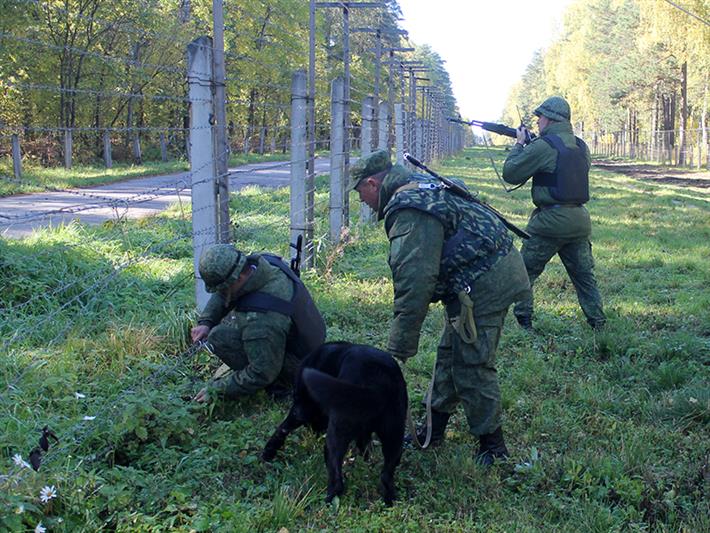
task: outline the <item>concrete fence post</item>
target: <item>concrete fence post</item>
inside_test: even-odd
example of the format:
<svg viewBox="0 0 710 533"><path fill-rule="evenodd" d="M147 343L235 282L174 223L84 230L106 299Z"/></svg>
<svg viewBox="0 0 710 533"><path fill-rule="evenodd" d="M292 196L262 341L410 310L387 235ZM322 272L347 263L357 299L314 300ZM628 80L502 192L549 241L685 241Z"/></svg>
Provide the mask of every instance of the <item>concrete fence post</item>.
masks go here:
<svg viewBox="0 0 710 533"><path fill-rule="evenodd" d="M329 209L329 235L331 243L336 244L340 242L343 219L344 195L348 193L344 184L343 176L344 148L343 89L344 83L342 78L338 77L331 82L331 119L330 142L330 186Z"/></svg>
<svg viewBox="0 0 710 533"><path fill-rule="evenodd" d="M12 148L13 170L15 179L21 179L22 173L22 163L20 145L19 134L12 134Z"/></svg>
<svg viewBox="0 0 710 533"><path fill-rule="evenodd" d="M378 126L378 141L377 150L385 150L388 148L389 130L389 105L387 101L383 101L379 103L378 110L378 118L377 122Z"/></svg>
<svg viewBox="0 0 710 533"><path fill-rule="evenodd" d="M140 134L138 130L134 130L132 137L133 155L133 159L135 164L142 164L142 154L140 142Z"/></svg>
<svg viewBox="0 0 710 533"><path fill-rule="evenodd" d="M64 130L64 163L65 169L72 169L72 130L68 128Z"/></svg>
<svg viewBox="0 0 710 533"><path fill-rule="evenodd" d="M372 153L372 147L374 123L374 107L375 99L371 96L363 98L362 105L362 118L361 141L361 157L364 158L368 156ZM360 201L360 224L366 224L372 221L372 211L368 205Z"/></svg>
<svg viewBox="0 0 710 533"><path fill-rule="evenodd" d="M404 164L403 154L405 149L404 144L404 126L405 122L404 113L404 104L400 103L394 104L395 124L395 154L396 163L402 165Z"/></svg>
<svg viewBox="0 0 710 533"><path fill-rule="evenodd" d="M212 79L212 38L204 36L191 42L187 47L190 109L189 157L191 166L191 181L194 266L196 280L195 293L198 310L203 309L209 298L198 270L199 259L204 249L216 243L218 228L216 187L214 167L214 146L210 123L213 111L211 86L204 82L205 77Z"/></svg>
<svg viewBox="0 0 710 533"><path fill-rule="evenodd" d="M161 158L162 162L168 162L167 143L166 136L165 132L161 132L160 135L160 144Z"/></svg>
<svg viewBox="0 0 710 533"><path fill-rule="evenodd" d="M103 152L104 162L107 169L112 169L112 150L110 132L106 129L103 134Z"/></svg>
<svg viewBox="0 0 710 533"><path fill-rule="evenodd" d="M307 100L306 85L306 73L303 69L294 72L292 79L291 116L291 145L290 198L290 243L296 243L299 236L302 236L303 242L304 256L308 262L312 261L312 242L307 241L309 232L307 226L307 198L306 184L307 142L306 130L307 126L306 115ZM292 249L292 257L296 256L296 251Z"/></svg>

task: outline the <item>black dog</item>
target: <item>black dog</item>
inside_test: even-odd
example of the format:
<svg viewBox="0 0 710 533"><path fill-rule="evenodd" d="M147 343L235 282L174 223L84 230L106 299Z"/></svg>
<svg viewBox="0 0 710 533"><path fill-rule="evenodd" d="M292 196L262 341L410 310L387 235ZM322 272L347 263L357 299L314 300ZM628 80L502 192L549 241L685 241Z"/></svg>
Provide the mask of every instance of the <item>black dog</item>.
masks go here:
<svg viewBox="0 0 710 533"><path fill-rule="evenodd" d="M384 462L380 478L380 490L386 505L391 505L395 497L394 472L401 459L406 414L408 402L406 385L399 366L389 354L369 346L339 342L325 344L303 360L295 382L292 406L288 415L270 438L262 453L264 461L272 461L291 432L303 425L308 425L318 433L326 430L325 459L329 477L326 503L344 492L342 462L351 442L355 441L358 449L364 454L374 432L382 443Z"/></svg>

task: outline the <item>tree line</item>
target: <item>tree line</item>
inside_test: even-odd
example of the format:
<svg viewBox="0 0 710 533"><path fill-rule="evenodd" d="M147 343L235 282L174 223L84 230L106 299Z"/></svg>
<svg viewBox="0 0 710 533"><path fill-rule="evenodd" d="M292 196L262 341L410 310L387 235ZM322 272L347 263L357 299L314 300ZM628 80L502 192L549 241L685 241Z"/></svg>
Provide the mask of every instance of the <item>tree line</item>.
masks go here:
<svg viewBox="0 0 710 533"><path fill-rule="evenodd" d="M687 164L692 147L702 148L707 155L708 137L708 112L710 61L710 3L705 0L683 0L682 5L661 0L575 0L565 11L561 34L547 49L538 51L517 84L510 91L502 118L506 123L518 123L518 108L528 122L533 119L532 112L543 99L552 94L560 94L567 98L572 108L572 120L577 132L594 141L601 139L622 139L631 146L639 146L645 142L658 143L676 150L678 164Z"/></svg>
<svg viewBox="0 0 710 533"><path fill-rule="evenodd" d="M195 37L212 34L211 0L149 0L143 3L126 0L9 0L3 3L0 31L0 140L18 131L23 137L23 155L50 165L59 159L63 144L58 141L63 129L74 129L74 148L77 160L87 162L101 158L104 131L111 131L116 159L130 159L130 145L136 135L155 142L159 132L169 135L171 149L182 154L189 117L186 77L186 47ZM284 151L288 145L288 123L291 77L295 69L308 67L309 2L301 0L224 0L228 131L233 151ZM316 20L316 121L317 139L327 138L329 129L329 81L343 73L342 9L318 9ZM372 33L351 33L350 40L352 87L352 123L358 125L359 101L372 91L375 68ZM418 47L396 33L382 32L383 46L414 46L417 50L397 57L424 61L433 71L433 80L442 90L448 113L453 113L456 106L448 75L439 56L428 47ZM351 10L351 25L395 29L402 13L396 0L386 0L386 8ZM380 95L386 100L390 69L382 64ZM0 155L7 154L9 143L1 141ZM399 79L393 81L399 102Z"/></svg>

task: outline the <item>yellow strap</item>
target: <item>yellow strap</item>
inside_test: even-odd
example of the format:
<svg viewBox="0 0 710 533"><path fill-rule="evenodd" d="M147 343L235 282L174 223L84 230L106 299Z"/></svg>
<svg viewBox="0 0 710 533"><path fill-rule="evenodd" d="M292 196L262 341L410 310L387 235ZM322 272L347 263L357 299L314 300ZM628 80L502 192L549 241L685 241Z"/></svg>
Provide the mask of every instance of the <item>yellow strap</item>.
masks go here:
<svg viewBox="0 0 710 533"><path fill-rule="evenodd" d="M455 323L455 329L463 341L468 344L473 344L477 339L477 331L473 314L473 303L469 295L466 291L460 291L458 294L459 300L461 304L461 314L459 318Z"/></svg>
<svg viewBox="0 0 710 533"><path fill-rule="evenodd" d="M223 377L228 374L231 370L231 368L227 365L223 363L215 372L212 377L212 380L217 380Z"/></svg>

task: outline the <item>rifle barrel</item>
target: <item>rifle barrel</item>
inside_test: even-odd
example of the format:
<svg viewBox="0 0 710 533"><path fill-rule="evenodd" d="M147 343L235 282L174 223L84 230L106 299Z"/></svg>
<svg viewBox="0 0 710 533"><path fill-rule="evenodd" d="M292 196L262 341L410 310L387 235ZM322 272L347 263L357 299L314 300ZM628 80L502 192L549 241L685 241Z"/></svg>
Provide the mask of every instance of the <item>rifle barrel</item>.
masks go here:
<svg viewBox="0 0 710 533"><path fill-rule="evenodd" d="M482 129L502 135L507 136L512 138L516 138L517 136L516 130L503 124L487 122L481 122L477 121Z"/></svg>

